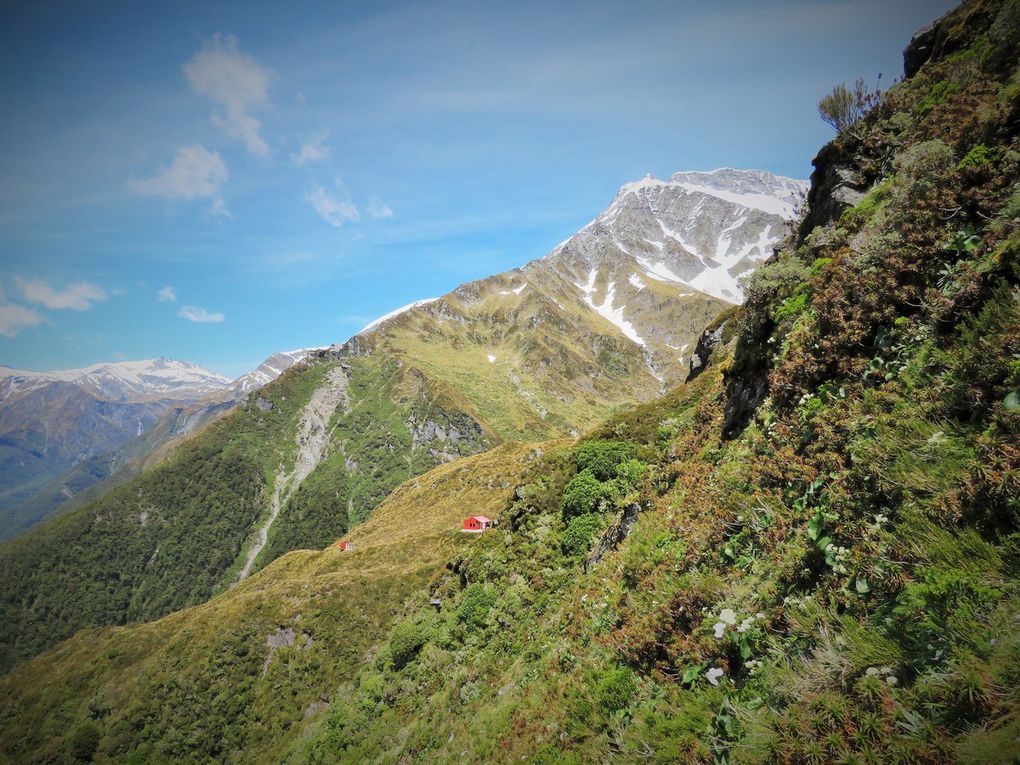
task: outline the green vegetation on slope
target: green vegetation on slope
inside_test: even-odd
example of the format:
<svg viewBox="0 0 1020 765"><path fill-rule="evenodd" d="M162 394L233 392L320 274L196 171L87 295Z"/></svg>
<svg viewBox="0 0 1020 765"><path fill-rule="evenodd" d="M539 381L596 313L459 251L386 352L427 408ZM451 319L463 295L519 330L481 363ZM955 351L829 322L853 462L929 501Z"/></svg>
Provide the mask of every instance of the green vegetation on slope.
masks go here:
<svg viewBox="0 0 1020 765"><path fill-rule="evenodd" d="M0 760L24 762L74 762L83 740L91 744L89 757L99 762L277 762L384 632L391 619L444 561L470 548L479 538L459 533L460 522L466 513L485 513L496 518L516 485L541 466L539 447L509 445L437 469L406 483L387 497L368 521L349 532L355 551L343 553L334 546L320 552L300 551L287 554L225 594L147 624L84 631L49 652L25 662L0 679ZM402 644L413 654L415 642L413 634Z"/></svg>
<svg viewBox="0 0 1020 765"><path fill-rule="evenodd" d="M877 110L831 148L879 189L841 217L811 224L787 252L752 279L733 361L721 362L668 398L616 419L596 433L651 465L637 485L639 514L629 539L600 561L577 553L572 517L621 523L630 504L605 488L623 464L596 476L580 447L519 490L499 529L455 561L428 591L443 595L442 608L410 610L336 697L316 735L292 748L293 762L863 762L1001 762L1020 757L1020 636L1015 625L1020 608L1020 220L1017 128L1020 111L1020 3L972 2L941 24L941 57L889 92ZM768 397L755 401L759 375Z"/></svg>
<svg viewBox="0 0 1020 765"><path fill-rule="evenodd" d="M205 600L228 584L246 537L263 511L264 498L279 462L294 456L279 452L274 444L293 444L297 414L326 369L316 365L283 376L261 393L273 406L267 411L249 404L208 428L157 468L81 508L51 520L0 547L0 667L7 668L85 627L151 619Z"/></svg>
<svg viewBox="0 0 1020 765"><path fill-rule="evenodd" d="M465 406L440 390L440 385L426 381L423 375L381 355L351 357L343 362L349 378L347 394L349 405L339 408L330 426L333 431L331 453L309 476L289 500L271 530L268 543L256 562L260 568L290 550L321 548L341 536L351 526L364 521L383 498L399 484L448 460L481 452L494 441L464 410Z"/></svg>
<svg viewBox="0 0 1020 765"><path fill-rule="evenodd" d="M294 549L323 547L369 516L374 507L402 481L462 455L479 453L496 441L464 409L469 407L457 396L407 366L383 355L359 356L295 367L198 435L180 444L166 461L88 505L63 515L0 548L0 669L10 667L86 627L144 621L202 602L234 582L254 533L264 520L279 468L293 465L297 452L296 435L302 410L333 364L344 364L349 380L345 405L339 406L330 425L332 433L327 456L292 495L270 528L269 541L256 560L256 569Z"/></svg>
<svg viewBox="0 0 1020 765"><path fill-rule="evenodd" d="M664 398L612 419L578 447L548 455L526 475L509 448L457 462L403 484L351 538L367 547L367 530L387 543L362 552L292 553L212 602L143 626L82 633L4 677L0 748L8 757L41 762L87 756L99 761L442 762L995 762L1020 756L1020 635L1020 364L1020 86L1020 2L969 2L939 26L930 45L936 58L886 94L873 112L820 154L810 210L797 240L749 282L747 306L732 321L736 339L695 380ZM500 525L469 541L450 529L463 515L500 508ZM851 177L866 195L849 211L834 203L832 180Z"/></svg>

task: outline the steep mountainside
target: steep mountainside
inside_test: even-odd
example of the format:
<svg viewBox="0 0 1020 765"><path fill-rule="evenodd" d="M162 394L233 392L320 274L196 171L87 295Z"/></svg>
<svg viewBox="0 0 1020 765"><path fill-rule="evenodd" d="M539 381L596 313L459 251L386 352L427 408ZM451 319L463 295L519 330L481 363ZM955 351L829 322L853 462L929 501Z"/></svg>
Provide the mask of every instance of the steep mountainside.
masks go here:
<svg viewBox="0 0 1020 765"><path fill-rule="evenodd" d="M649 399L683 379L702 328L731 303L742 299L736 279L770 256L806 194L806 184L761 171L719 170L707 173L676 173L668 182L649 178L623 186L609 207L590 224L543 258L515 270L462 286L442 298L420 302L363 331L364 345L382 349L451 384L474 405L475 412L503 437L544 437L571 432L607 415L614 406Z"/></svg>
<svg viewBox="0 0 1020 765"><path fill-rule="evenodd" d="M448 295L381 318L343 345L317 351L227 415L209 405L171 410L141 443L148 448L179 422L185 427L211 411L220 416L207 434L174 442L170 459L143 476L0 549L3 663L7 666L83 628L153 617L204 599L291 549L323 546L366 517L384 496L408 477L509 440L543 440L577 433L621 407L652 398L686 374L685 348L694 346L702 327L728 304L692 288L675 275L766 256L764 240L781 235L783 218L671 182L644 182L662 187L657 195L625 186L605 215L546 257L523 268L462 286ZM740 194L752 188L775 195L774 206L791 212L790 181L756 171L719 171L704 175ZM709 252L682 246L664 235L638 246L633 237L656 221L660 231L680 232L703 245L692 231L719 232ZM328 412L309 411L323 382L342 372L344 391ZM236 494L231 502L208 502L222 492L226 461L201 470L217 449L239 461L226 485ZM201 541L202 576L191 583L193 545ZM707 204L728 216L720 223L697 223ZM94 551L127 539L109 561ZM62 586L67 572L74 572L84 591ZM188 484L183 501L162 487ZM637 256L662 273L648 276ZM182 517L198 525L183 537ZM266 364L275 371L292 356Z"/></svg>
<svg viewBox="0 0 1020 765"><path fill-rule="evenodd" d="M817 156L809 209L798 236L746 283L747 303L711 334L719 338L699 376L665 396L614 417L579 444L551 450L524 472L511 447L448 465L404 485L361 530L403 542L397 556L359 558L359 552L290 553L215 601L151 624L87 632L23 664L0 681L0 752L18 760L44 762L72 756L97 761L476 762L1009 763L1020 756L1020 587L1020 138L1020 4L1014 0L972 0L946 17L907 50L912 76L890 89L866 119L846 130ZM470 511L491 514L502 504L497 528L458 546L451 526ZM460 308L443 300L403 314L376 342L399 341L399 326ZM405 565L415 570L409 589L388 589ZM337 559L355 589L333 589Z"/></svg>
<svg viewBox="0 0 1020 765"><path fill-rule="evenodd" d="M437 567L477 540L457 532L465 510L497 517L515 487L540 465L539 456L557 445L507 446L436 469L407 484L387 498L368 521L349 534L355 550L342 554L335 545L321 552L293 552L217 599L146 625L85 631L54 650L60 667L57 674L88 695L96 717L119 737L113 759L122 762L206 761L214 759L277 761L309 719L327 706L336 686L335 679L354 669L411 592L424 585ZM45 710L41 702L52 697L52 665L38 660L24 664L3 680L3 701L0 710L0 757L24 762L61 760L69 751L60 740L64 731L83 731L73 704ZM225 737L228 724L244 719L250 724ZM97 663L87 660L101 645L103 658ZM146 729L144 743L137 736Z"/></svg>

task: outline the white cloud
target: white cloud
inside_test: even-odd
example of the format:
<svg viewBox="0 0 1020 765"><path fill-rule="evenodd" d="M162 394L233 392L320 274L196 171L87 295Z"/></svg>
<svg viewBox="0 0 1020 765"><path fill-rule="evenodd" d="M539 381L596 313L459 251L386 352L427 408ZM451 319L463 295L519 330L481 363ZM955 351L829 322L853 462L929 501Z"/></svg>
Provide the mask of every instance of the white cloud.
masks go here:
<svg viewBox="0 0 1020 765"><path fill-rule="evenodd" d="M45 320L43 316L31 309L15 304L2 304L0 308L0 335L13 338L23 329L41 324Z"/></svg>
<svg viewBox="0 0 1020 765"><path fill-rule="evenodd" d="M177 295L173 286L167 285L158 291L156 296L157 302L177 302Z"/></svg>
<svg viewBox="0 0 1020 765"><path fill-rule="evenodd" d="M344 184L338 178L334 184L339 194L332 193L324 187L316 186L306 195L306 199L320 216L329 224L336 227L342 227L345 222L359 222L361 213L351 200Z"/></svg>
<svg viewBox="0 0 1020 765"><path fill-rule="evenodd" d="M186 305L181 308L178 312L178 316L192 322L199 323L221 323L226 320L224 314L219 312L210 312L203 308Z"/></svg>
<svg viewBox="0 0 1020 765"><path fill-rule="evenodd" d="M159 168L154 175L148 178L132 178L128 180L128 187L137 193L148 195L162 196L173 199L189 200L200 197L211 197L215 195L220 185L226 181L229 175L226 165L218 152L208 150L203 145L193 145L180 148L170 165Z"/></svg>
<svg viewBox="0 0 1020 765"><path fill-rule="evenodd" d="M392 209L377 197L372 197L369 202L368 211L372 218L377 219L383 219L393 217L394 213Z"/></svg>
<svg viewBox="0 0 1020 765"><path fill-rule="evenodd" d="M232 35L221 36L217 34L182 67L190 86L198 93L208 97L221 108L212 115L212 122L230 136L243 142L251 153L261 155L268 154L268 146L260 134L261 123L251 112L268 104L269 100L268 90L273 73L250 56L239 52L237 38Z"/></svg>
<svg viewBox="0 0 1020 765"><path fill-rule="evenodd" d="M331 148L324 143L329 133L323 132L301 147L300 153L290 155L294 164L301 166L310 163L319 162L331 158Z"/></svg>
<svg viewBox="0 0 1020 765"><path fill-rule="evenodd" d="M220 197L216 197L211 204L209 212L215 217L226 219L233 218L224 200Z"/></svg>
<svg viewBox="0 0 1020 765"><path fill-rule="evenodd" d="M108 296L105 290L97 285L84 281L70 285L63 290L57 290L42 279L25 280L17 277L15 281L24 298L29 302L43 305L48 308L56 310L68 309L78 311L84 311L90 309L93 303L105 301Z"/></svg>

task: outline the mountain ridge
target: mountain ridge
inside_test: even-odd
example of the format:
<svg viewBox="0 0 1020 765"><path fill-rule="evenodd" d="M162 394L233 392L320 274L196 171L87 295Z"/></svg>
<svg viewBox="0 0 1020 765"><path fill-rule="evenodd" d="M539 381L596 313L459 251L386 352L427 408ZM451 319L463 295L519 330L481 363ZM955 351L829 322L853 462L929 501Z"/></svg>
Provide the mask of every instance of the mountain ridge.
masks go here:
<svg viewBox="0 0 1020 765"><path fill-rule="evenodd" d="M241 570L258 570L294 548L322 546L364 520L389 492L402 482L435 466L512 441L540 441L578 434L618 409L651 399L687 376L689 356L704 326L729 304L677 281L650 278L639 287L625 277L641 267L612 237L647 224L653 212L642 199L642 220L628 229L629 205L604 232L581 232L553 258L539 258L518 269L464 284L444 296L387 317L344 343L318 351L236 405L173 409L161 422L157 439L172 438L148 459L150 471L0 548L0 566L15 566L21 592L11 594L4 617L10 628L0 641L4 663L11 663L85 626L157 617L170 610L200 602L232 585ZM307 445L299 438L301 417L328 373L339 365L347 379L346 396L329 417L329 438L316 449L314 468L283 493L282 486ZM133 541L112 552L123 572L106 589L88 585L76 599L60 589L58 580L71 570L92 570L98 564L83 552L90 547L112 549L119 537ZM706 268L697 254L676 246L656 256L661 262ZM685 227L694 206L682 204L660 212L668 228ZM198 524L190 536L213 548L183 553L192 543L177 532L177 516ZM779 227L779 217L751 214L756 242L765 226ZM198 582L186 586L195 558L207 562ZM715 200L731 217L728 225L742 217L739 204ZM175 502L165 487L190 485L186 500ZM646 344L640 344L621 330L621 322L630 322ZM39 621L35 604L47 601L54 604ZM588 285L589 264L597 262L598 274ZM205 411L218 419L202 430ZM181 438L177 429L199 427Z"/></svg>

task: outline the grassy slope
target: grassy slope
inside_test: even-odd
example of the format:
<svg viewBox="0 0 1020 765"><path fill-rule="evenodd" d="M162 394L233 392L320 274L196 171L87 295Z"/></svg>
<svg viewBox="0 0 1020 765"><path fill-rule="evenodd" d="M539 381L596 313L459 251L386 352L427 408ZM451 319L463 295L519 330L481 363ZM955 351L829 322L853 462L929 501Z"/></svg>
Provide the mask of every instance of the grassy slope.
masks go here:
<svg viewBox="0 0 1020 765"><path fill-rule="evenodd" d="M26 762L60 761L69 754L73 731L94 726L102 733L98 761L125 762L226 760L239 762L272 761L301 733L310 706L330 696L402 607L408 594L421 587L445 560L468 549L479 540L456 531L464 514L480 512L497 518L516 485L537 465L535 447L509 444L488 453L443 466L405 484L383 502L370 519L347 535L357 546L353 553L340 553L334 545L320 552L291 552L229 592L203 604L143 625L83 631L48 653L22 664L0 681L5 702L0 713L0 749L4 757ZM270 654L267 637L286 627L296 632L294 645L274 651L265 672L263 666Z"/></svg>
<svg viewBox="0 0 1020 765"><path fill-rule="evenodd" d="M1020 637L1015 626L1020 607L1020 402L1020 199L1017 115L1020 110L1020 3L971 2L942 25L942 56L890 92L869 120L831 149L876 188L855 208L811 231L753 282L734 361L715 366L679 392L608 423L598 435L632 445L649 467L635 494L644 511L623 547L586 572L561 513L580 461L564 457L522 491L500 532L481 541L431 588L446 595L439 614L424 607L408 613L338 694L317 732L289 753L293 762L678 762L1004 762L1020 757ZM736 398L762 372L772 392L732 441L721 438ZM420 645L409 659L403 637L411 633Z"/></svg>
<svg viewBox="0 0 1020 765"><path fill-rule="evenodd" d="M545 438L583 431L620 409L660 395L662 383L653 376L639 347L617 335L617 329L578 301L576 286L553 273L537 276L520 295L501 295L515 280L505 274L476 282L444 298L443 313L417 311L387 326L380 341L387 350L454 388L472 403L473 410L503 438ZM663 295L661 322L668 323L674 332L688 332L692 348L702 327L726 306L711 298L678 299L671 293ZM687 371L675 362L662 372L675 384ZM655 325L650 319L646 329L651 332ZM666 289L656 283L649 290Z"/></svg>
<svg viewBox="0 0 1020 765"><path fill-rule="evenodd" d="M255 563L260 568L290 550L322 547L368 517L379 502L400 483L455 457L476 454L499 440L481 428L467 412L471 409L455 396L449 395L442 384L431 381L382 354L351 358L343 361L348 370L348 406L333 417L331 453L312 473L286 504L270 533L269 542ZM413 429L430 422L443 428L446 436L415 440ZM455 429L460 437L452 443L448 433Z"/></svg>

